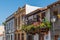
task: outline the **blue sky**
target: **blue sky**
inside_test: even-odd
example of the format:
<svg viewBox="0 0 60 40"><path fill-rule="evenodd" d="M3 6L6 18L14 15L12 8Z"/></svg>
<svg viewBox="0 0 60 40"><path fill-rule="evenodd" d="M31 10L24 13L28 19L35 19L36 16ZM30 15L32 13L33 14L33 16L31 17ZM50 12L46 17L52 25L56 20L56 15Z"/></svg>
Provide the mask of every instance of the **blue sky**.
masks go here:
<svg viewBox="0 0 60 40"><path fill-rule="evenodd" d="M51 4L52 3L58 1L56 0L0 0L0 24L1 26L2 22L4 22L7 17L13 13L19 8L17 7L21 7L25 5L26 4L27 4L40 7L44 7Z"/></svg>

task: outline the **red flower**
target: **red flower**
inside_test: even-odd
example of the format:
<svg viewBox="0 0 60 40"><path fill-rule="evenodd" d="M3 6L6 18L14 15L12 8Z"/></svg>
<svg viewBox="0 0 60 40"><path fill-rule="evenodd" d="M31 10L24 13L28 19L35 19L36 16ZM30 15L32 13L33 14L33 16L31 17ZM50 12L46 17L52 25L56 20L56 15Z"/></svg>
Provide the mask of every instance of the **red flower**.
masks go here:
<svg viewBox="0 0 60 40"><path fill-rule="evenodd" d="M41 23L37 22L34 22L33 25L35 26L37 26Z"/></svg>

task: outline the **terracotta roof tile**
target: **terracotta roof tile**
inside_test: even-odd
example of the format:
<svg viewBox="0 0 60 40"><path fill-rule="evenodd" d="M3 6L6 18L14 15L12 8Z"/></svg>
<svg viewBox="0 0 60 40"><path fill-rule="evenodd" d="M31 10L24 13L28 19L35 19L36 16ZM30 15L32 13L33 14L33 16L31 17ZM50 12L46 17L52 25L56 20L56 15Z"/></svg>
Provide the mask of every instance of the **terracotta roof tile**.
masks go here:
<svg viewBox="0 0 60 40"><path fill-rule="evenodd" d="M47 6L49 8L54 5L59 4L60 4L60 1L56 1L58 2L55 2Z"/></svg>

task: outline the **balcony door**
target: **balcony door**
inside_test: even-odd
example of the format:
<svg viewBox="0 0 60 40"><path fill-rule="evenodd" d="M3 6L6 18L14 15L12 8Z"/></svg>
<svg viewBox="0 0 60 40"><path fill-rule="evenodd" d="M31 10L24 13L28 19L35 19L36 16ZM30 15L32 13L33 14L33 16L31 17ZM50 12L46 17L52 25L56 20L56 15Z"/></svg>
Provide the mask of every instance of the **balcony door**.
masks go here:
<svg viewBox="0 0 60 40"><path fill-rule="evenodd" d="M27 40L39 40L39 34L35 34L33 35L27 35Z"/></svg>
<svg viewBox="0 0 60 40"><path fill-rule="evenodd" d="M44 40L44 34L39 34L39 40Z"/></svg>
<svg viewBox="0 0 60 40"><path fill-rule="evenodd" d="M29 35L31 34L27 35L27 40L33 40L33 35Z"/></svg>
<svg viewBox="0 0 60 40"><path fill-rule="evenodd" d="M35 34L34 36L34 40L39 40L39 34Z"/></svg>

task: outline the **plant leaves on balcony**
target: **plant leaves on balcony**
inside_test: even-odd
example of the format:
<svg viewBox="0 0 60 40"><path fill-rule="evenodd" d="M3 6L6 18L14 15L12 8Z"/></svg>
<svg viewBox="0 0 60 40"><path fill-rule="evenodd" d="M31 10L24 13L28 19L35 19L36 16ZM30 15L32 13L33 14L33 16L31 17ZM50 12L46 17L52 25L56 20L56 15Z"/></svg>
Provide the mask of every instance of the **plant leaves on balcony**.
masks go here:
<svg viewBox="0 0 60 40"><path fill-rule="evenodd" d="M23 25L22 27L22 31L23 30L27 32L31 30L34 31L35 29L46 28L51 28L51 23L45 19L44 19L42 23L41 22L38 26L34 26L32 23L32 25L28 25L27 27L27 25Z"/></svg>

